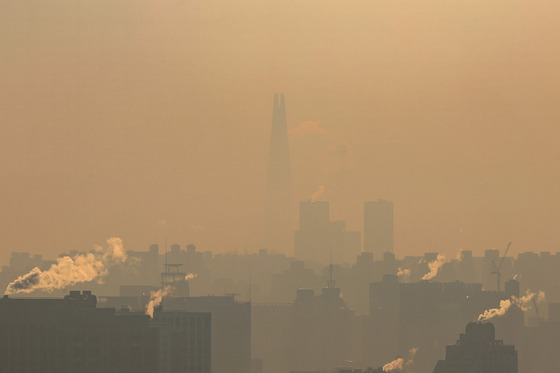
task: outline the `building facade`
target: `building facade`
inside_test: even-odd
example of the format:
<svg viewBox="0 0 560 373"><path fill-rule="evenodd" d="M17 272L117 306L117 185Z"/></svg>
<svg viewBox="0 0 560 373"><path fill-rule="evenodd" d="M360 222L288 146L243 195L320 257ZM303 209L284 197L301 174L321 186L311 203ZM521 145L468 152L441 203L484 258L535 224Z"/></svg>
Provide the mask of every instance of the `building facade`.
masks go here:
<svg viewBox="0 0 560 373"><path fill-rule="evenodd" d="M12 299L5 296L0 302L0 373L29 373L33 372L50 373L64 373L85 372L97 373L124 372L157 373L159 368L158 344L159 334L157 328L152 327L150 320L146 315L131 314L127 315L116 315L115 310L96 308L96 297L89 292L73 291L63 299Z"/></svg>
<svg viewBox="0 0 560 373"><path fill-rule="evenodd" d="M332 260L336 263L349 263L353 261L360 252L361 240L360 232L346 231L346 226L345 221L330 221L329 212L330 206L328 201L302 201L300 204L300 225L294 236L294 256L302 261L327 264Z"/></svg>
<svg viewBox="0 0 560 373"><path fill-rule="evenodd" d="M97 308L97 298L89 291L72 291L64 299L10 298L6 296L0 300L0 373L121 373L125 372L144 373L211 373L211 313L165 312L158 308L153 320L143 312L130 312L128 307L118 311L113 308Z"/></svg>

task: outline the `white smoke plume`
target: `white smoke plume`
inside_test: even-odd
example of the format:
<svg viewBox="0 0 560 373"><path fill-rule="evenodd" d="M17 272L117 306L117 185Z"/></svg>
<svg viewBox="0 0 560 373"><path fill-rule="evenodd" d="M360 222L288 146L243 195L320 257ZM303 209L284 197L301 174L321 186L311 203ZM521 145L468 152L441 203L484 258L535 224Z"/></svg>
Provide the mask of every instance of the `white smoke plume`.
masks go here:
<svg viewBox="0 0 560 373"><path fill-rule="evenodd" d="M406 280L410 277L411 273L411 270L405 268L403 269L399 267L398 269L397 276L400 277L404 278L404 280Z"/></svg>
<svg viewBox="0 0 560 373"><path fill-rule="evenodd" d="M406 362L404 358L400 357L384 365L381 369L385 372L401 372L407 367L414 363L414 358L418 350L417 348L413 348L408 352L408 356Z"/></svg>
<svg viewBox="0 0 560 373"><path fill-rule="evenodd" d="M430 280L434 278L438 273L440 268L446 263L449 262L444 255L438 254L437 259L428 263L429 269L430 267L430 272L429 272L422 277L421 280Z"/></svg>
<svg viewBox="0 0 560 373"><path fill-rule="evenodd" d="M186 280L184 281L187 281L191 279L193 279L197 277L197 274L190 273L186 275L184 279Z"/></svg>
<svg viewBox="0 0 560 373"><path fill-rule="evenodd" d="M311 199L312 202L318 201L321 197L323 194L325 190L325 187L322 185L321 184L318 188L318 190L312 194Z"/></svg>
<svg viewBox="0 0 560 373"><path fill-rule="evenodd" d="M153 317L154 311L156 307L158 307L161 303L163 299L169 292L171 288L170 286L167 286L162 289L160 289L156 291L151 291L150 294L150 300L146 307L145 315L149 315L152 319Z"/></svg>
<svg viewBox="0 0 560 373"><path fill-rule="evenodd" d="M8 285L4 294L30 293L36 290L41 290L49 292L82 282L95 281L102 283L103 279L108 273L108 268L112 265L125 262L127 257L120 238L111 238L107 240L108 247L104 249L100 247L96 247L94 251L86 254L79 254L73 257L65 256L57 258L57 263L52 265L48 270L43 271L37 267L34 268L28 273L19 277Z"/></svg>
<svg viewBox="0 0 560 373"><path fill-rule="evenodd" d="M500 307L492 309L486 310L478 317L478 321L486 321L491 319L495 317L500 317L506 314L506 313L512 305L516 305L518 307L523 311L527 311L529 302L532 302L536 295L536 302L543 302L546 298L544 291L539 291L536 293L532 293L528 291L523 297L519 298L513 296L509 299L503 300L500 301Z"/></svg>

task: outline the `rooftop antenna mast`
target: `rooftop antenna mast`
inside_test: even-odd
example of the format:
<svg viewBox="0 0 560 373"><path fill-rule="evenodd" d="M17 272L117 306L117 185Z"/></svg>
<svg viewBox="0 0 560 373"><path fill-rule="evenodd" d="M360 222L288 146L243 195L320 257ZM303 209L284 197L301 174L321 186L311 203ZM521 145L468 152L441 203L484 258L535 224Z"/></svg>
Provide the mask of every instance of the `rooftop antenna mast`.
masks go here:
<svg viewBox="0 0 560 373"><path fill-rule="evenodd" d="M249 299L249 303L251 303L252 297L251 298L252 292L252 267L250 264L249 269L249 287L248 291L249 291L248 297Z"/></svg>
<svg viewBox="0 0 560 373"><path fill-rule="evenodd" d="M331 259L329 268L330 272L330 279L331 280L327 281L327 287L330 288L334 288L335 286L335 282L333 279L333 266L332 249L331 252Z"/></svg>
<svg viewBox="0 0 560 373"><path fill-rule="evenodd" d="M167 237L166 234L164 239L165 251L165 265L167 268L168 260L168 248L167 241Z"/></svg>
<svg viewBox="0 0 560 373"><path fill-rule="evenodd" d="M501 259L498 265L496 266L495 260L492 260L492 269L491 274L495 274L497 279L497 291L501 291L501 275L500 270L505 258L506 257L512 242L511 241L507 243L507 245L504 254Z"/></svg>

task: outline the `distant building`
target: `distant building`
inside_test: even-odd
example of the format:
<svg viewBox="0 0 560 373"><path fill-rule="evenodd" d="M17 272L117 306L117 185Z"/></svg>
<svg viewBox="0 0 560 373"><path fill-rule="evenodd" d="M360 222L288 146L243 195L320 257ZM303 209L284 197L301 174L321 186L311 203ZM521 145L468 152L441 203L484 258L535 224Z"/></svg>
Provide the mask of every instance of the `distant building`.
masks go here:
<svg viewBox="0 0 560 373"><path fill-rule="evenodd" d="M295 219L295 208L292 191L290 155L284 94L275 94L274 99L267 172L264 226L264 245L266 249L280 251L286 253L292 248L292 235Z"/></svg>
<svg viewBox="0 0 560 373"><path fill-rule="evenodd" d="M393 238L394 234L393 229L393 202L380 199L377 201L366 201L364 204L364 251L374 253L374 258L381 258L384 251L393 252Z"/></svg>
<svg viewBox="0 0 560 373"><path fill-rule="evenodd" d="M263 359L263 368L265 372L326 372L331 371L333 367L343 366L350 361L362 364L363 327L361 318L352 310L346 307L341 294L341 289L336 287L333 280L329 280L327 287L322 288L320 294L315 294L314 289L298 289L295 301L289 304L254 304L254 335L255 355Z"/></svg>
<svg viewBox="0 0 560 373"><path fill-rule="evenodd" d="M298 259L310 262L325 263L329 263L332 257L334 262L340 263L344 262L351 263L360 252L360 232L354 232L346 231L346 225L344 220L331 222L329 215L329 202L325 201L302 201L300 204L300 225L294 236L294 256Z"/></svg>
<svg viewBox="0 0 560 373"><path fill-rule="evenodd" d="M518 354L513 345L504 345L502 340L495 340L495 329L492 323L471 322L467 324L465 334L461 334L459 339L456 344L447 346L445 360L439 360L434 370L434 373L476 373L481 372L504 373L518 373Z"/></svg>

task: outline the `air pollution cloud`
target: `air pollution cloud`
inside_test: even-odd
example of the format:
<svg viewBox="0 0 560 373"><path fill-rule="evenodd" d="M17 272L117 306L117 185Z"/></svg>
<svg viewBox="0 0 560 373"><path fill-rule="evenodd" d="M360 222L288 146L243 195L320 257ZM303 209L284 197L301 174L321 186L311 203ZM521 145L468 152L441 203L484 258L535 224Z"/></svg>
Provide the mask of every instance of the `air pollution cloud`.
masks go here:
<svg viewBox="0 0 560 373"><path fill-rule="evenodd" d="M449 262L444 255L438 254L437 259L428 263L429 269L430 267L430 272L429 272L422 277L421 280L430 280L434 278L438 273L440 268L446 263Z"/></svg>
<svg viewBox="0 0 560 373"><path fill-rule="evenodd" d="M541 302L546 299L544 291L539 291L536 293L532 293L528 291L523 297L519 298L513 296L509 299L503 300L500 301L500 306L501 307L487 310L478 317L478 321L486 321L491 319L495 317L500 317L506 314L506 313L512 305L519 307L523 311L527 311L529 302L533 301L536 296L536 302Z"/></svg>
<svg viewBox="0 0 560 373"><path fill-rule="evenodd" d="M415 355L418 350L417 348L412 348L408 353L408 357L406 361L401 357L394 360L389 363L385 364L381 369L385 372L402 372L404 368L409 366L414 363L414 359Z"/></svg>
<svg viewBox="0 0 560 373"><path fill-rule="evenodd" d="M197 277L197 274L190 273L186 275L184 279L186 280L184 281L187 281L191 279L193 279Z"/></svg>
<svg viewBox="0 0 560 373"><path fill-rule="evenodd" d="M158 307L161 303L164 297L168 294L171 289L171 286L167 286L162 289L160 289L156 291L151 291L150 294L150 300L146 307L146 309L145 314L151 316L149 317L153 318L154 311L156 307Z"/></svg>
<svg viewBox="0 0 560 373"><path fill-rule="evenodd" d="M94 251L86 254L80 254L73 257L65 256L57 258L57 263L52 265L48 270L43 271L37 267L34 268L28 273L19 277L8 285L4 294L30 293L36 290L41 290L51 292L57 289L61 289L74 284L91 281L95 281L102 283L103 279L108 273L108 269L113 265L125 262L127 257L120 238L111 238L107 240L108 246L107 248L96 247Z"/></svg>

